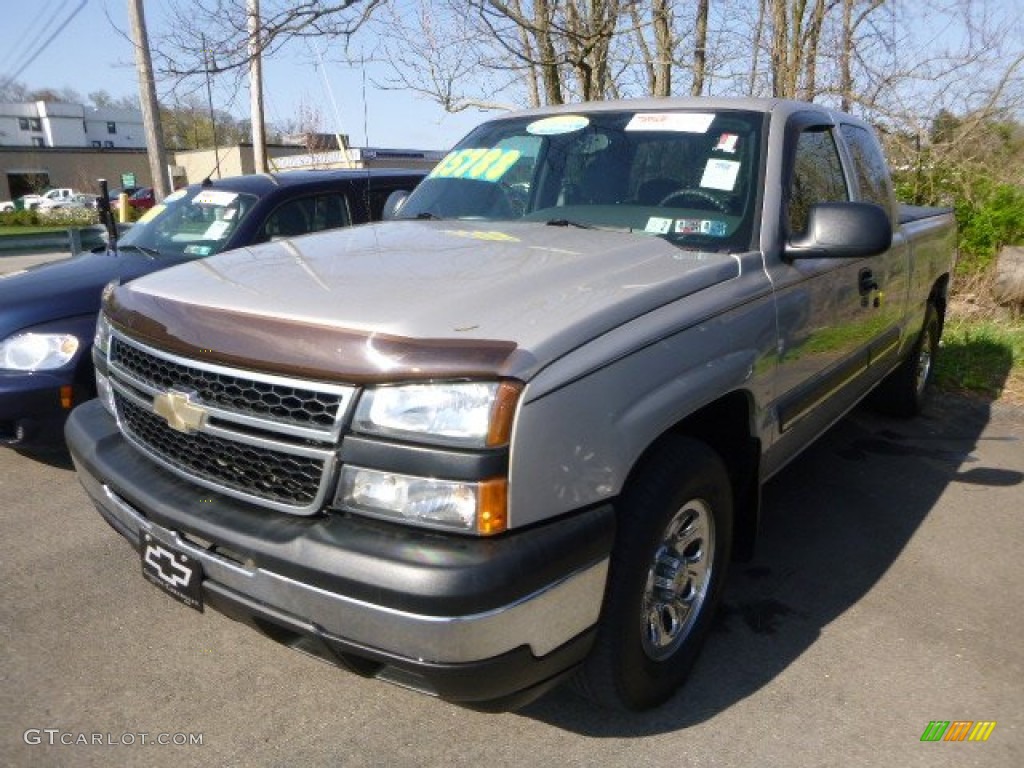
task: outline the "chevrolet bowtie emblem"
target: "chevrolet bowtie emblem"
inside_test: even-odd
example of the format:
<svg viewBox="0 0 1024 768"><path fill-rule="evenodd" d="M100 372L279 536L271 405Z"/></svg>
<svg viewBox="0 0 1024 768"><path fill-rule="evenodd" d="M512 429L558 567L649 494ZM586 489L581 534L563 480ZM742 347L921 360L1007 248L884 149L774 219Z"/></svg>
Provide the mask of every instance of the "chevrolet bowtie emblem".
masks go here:
<svg viewBox="0 0 1024 768"><path fill-rule="evenodd" d="M188 434L198 431L205 422L207 413L205 409L193 401L193 393L172 390L154 397L153 406L155 413L166 420L171 429Z"/></svg>

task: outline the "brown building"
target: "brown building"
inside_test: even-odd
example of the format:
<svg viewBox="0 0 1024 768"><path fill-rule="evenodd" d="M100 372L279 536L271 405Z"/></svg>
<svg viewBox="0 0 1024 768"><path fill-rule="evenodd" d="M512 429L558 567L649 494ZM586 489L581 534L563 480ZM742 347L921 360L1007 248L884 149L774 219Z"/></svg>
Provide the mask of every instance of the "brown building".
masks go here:
<svg viewBox="0 0 1024 768"><path fill-rule="evenodd" d="M271 172L302 169L373 168L405 168L429 170L443 158L445 151L350 147L346 150L315 149L311 151L302 145L268 145L268 167ZM172 174L176 186L199 182L208 177L213 178L254 173L253 146L247 143L220 148L216 151L212 149L181 151L174 154Z"/></svg>
<svg viewBox="0 0 1024 768"><path fill-rule="evenodd" d="M70 187L80 192L98 193L97 179L106 178L110 189L130 185L122 177L134 173L134 186L152 186L146 150L141 149L58 147L0 147L0 200L13 200L22 195L57 187ZM305 147L292 145L269 145L268 150L270 171L325 168L398 168L431 169L446 154L440 151L375 148L350 148L346 150L309 150ZM172 183L176 188L210 178L254 173L252 144L242 144L214 149L185 151L169 154Z"/></svg>
<svg viewBox="0 0 1024 768"><path fill-rule="evenodd" d="M53 187L70 187L80 192L98 193L98 178L106 178L111 189L122 187L122 175L133 174L138 186L150 185L150 176L147 154L145 149L68 147L22 147L0 146L0 200L11 200L29 193L40 192Z"/></svg>

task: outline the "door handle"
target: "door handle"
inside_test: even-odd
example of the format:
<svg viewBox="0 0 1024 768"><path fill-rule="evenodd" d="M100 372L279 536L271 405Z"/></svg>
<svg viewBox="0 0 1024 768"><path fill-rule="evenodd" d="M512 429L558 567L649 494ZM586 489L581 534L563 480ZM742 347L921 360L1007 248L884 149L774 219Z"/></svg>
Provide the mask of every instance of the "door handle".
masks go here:
<svg viewBox="0 0 1024 768"><path fill-rule="evenodd" d="M867 268L861 269L858 276L859 292L861 296L865 296L871 292L878 290L879 286L873 275L872 271Z"/></svg>

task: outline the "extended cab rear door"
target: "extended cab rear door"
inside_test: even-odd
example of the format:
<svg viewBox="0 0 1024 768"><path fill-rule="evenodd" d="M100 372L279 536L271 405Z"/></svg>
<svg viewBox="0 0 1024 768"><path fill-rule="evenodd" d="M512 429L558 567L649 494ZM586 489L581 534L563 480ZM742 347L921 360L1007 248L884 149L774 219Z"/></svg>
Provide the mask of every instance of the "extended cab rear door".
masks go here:
<svg viewBox="0 0 1024 768"><path fill-rule="evenodd" d="M767 458L766 471L769 475L856 402L870 387L883 368L871 364L897 351L902 300L906 293L905 245L897 242L890 252L867 258L776 258L768 260L768 271L777 290L779 345L775 408L777 439ZM825 111L809 110L788 116L782 174L782 195L779 254L783 253L784 241L805 231L811 206L817 203L860 200L862 183L854 170L839 127Z"/></svg>

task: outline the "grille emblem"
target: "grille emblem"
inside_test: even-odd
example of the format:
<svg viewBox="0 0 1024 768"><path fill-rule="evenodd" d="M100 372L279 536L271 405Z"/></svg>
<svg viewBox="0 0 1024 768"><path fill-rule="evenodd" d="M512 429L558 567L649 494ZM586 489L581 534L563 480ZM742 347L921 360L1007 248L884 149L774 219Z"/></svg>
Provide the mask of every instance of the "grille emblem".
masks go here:
<svg viewBox="0 0 1024 768"><path fill-rule="evenodd" d="M207 411L193 400L195 393L173 390L154 396L153 407L155 413L165 419L170 428L186 434L191 434L198 431L206 421Z"/></svg>

